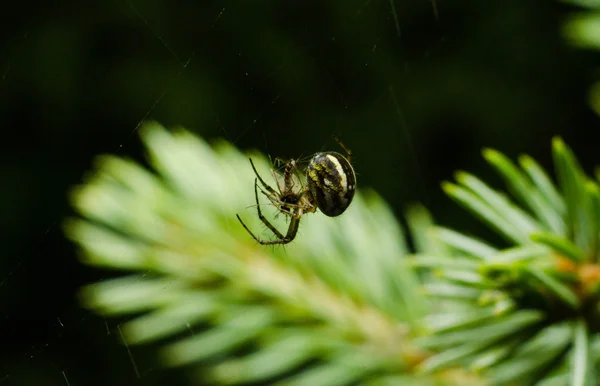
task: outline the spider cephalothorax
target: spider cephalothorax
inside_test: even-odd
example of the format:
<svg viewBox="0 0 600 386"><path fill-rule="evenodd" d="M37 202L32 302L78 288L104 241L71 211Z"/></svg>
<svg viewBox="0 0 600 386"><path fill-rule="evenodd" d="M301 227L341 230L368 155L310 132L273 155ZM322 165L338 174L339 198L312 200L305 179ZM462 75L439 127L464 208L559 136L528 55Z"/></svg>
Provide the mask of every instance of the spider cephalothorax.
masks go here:
<svg viewBox="0 0 600 386"><path fill-rule="evenodd" d="M334 138L346 152L346 157L336 152L321 152L313 155L306 170L306 177L307 185L303 185L297 176L297 167L295 159L285 163L282 179L275 178L277 185L277 190L268 185L258 173L251 159L250 161L256 177L255 182L255 195L259 219L275 234L277 240L261 240L245 225L239 216L237 216L243 226L257 242L264 245L277 244L287 244L295 238L301 217L306 213L315 212L317 208L327 216L334 217L343 213L351 203L356 189L356 178L351 163L351 151L342 144L335 136ZM280 232L262 215L258 198L259 181L261 191L279 211L290 217L290 223L285 236Z"/></svg>

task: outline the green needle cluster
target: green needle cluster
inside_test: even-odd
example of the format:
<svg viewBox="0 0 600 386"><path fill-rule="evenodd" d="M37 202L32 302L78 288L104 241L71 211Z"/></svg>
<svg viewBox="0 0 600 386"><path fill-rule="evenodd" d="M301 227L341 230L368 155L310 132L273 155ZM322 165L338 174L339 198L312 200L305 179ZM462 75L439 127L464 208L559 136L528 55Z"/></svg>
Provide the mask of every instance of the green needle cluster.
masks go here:
<svg viewBox="0 0 600 386"><path fill-rule="evenodd" d="M596 372L600 360L598 328L600 324L600 266L598 262L600 199L598 183L585 175L571 151L558 137L553 142L553 155L559 182L557 188L541 167L528 156L520 157L518 166L498 151L485 149L482 155L505 181L512 196L493 189L475 176L462 171L456 174L456 183L444 182L443 188L449 196L502 236L510 244L508 248L498 249L477 239L443 227L433 227L428 240L440 253L426 252L413 258L413 266L426 272L424 277L426 294L439 299L438 312L427 315L427 324L433 334L419 339L420 345L437 352L419 365L423 372L433 372L449 366L460 366L481 373L491 384L524 385L596 385ZM433 248L422 242L424 250Z"/></svg>
<svg viewBox="0 0 600 386"><path fill-rule="evenodd" d="M268 231L258 218L254 204L254 175L247 157L225 141L209 145L184 130L168 132L156 123L147 123L141 131L154 173L132 161L112 156L101 156L83 185L73 189L72 200L81 217L67 220L66 232L81 248L82 261L93 266L114 269L127 274L82 288L81 298L84 305L103 315L131 318L119 327L126 343L130 345L161 341L161 354L165 366L193 366L200 378L224 384L275 382L292 385L345 385L359 381L384 385L408 377L425 385L438 384L438 377L414 377L411 371L426 353L410 341L413 328L427 311L427 300L419 293L417 275L400 264L407 251L402 232L388 207L373 191L359 192L347 213L335 220L319 213L303 216L299 237L291 245L270 247L258 245L237 221L236 213L242 213L251 229ZM281 229L286 229L286 220L265 197L261 197L263 213ZM250 154L261 175L270 176L270 166L262 154Z"/></svg>
<svg viewBox="0 0 600 386"><path fill-rule="evenodd" d="M192 367L198 379L223 384L344 385L560 385L595 386L600 362L599 255L600 189L596 181L585 175L570 149L558 138L552 143L558 186L532 158L523 155L516 164L495 150L484 150L484 157L505 180L509 194L494 189L470 173L458 172L455 183L443 183L445 192L504 238L508 246L500 248L447 227L436 226L424 208L414 206L406 216L417 253L410 254L403 231L384 201L372 191L359 191L345 214L333 219L318 213L303 215L298 237L290 245L273 247L259 246L237 221L236 214L242 212L250 228L270 234L255 213L253 172L246 156L226 141L210 145L181 129L169 132L156 123L147 123L141 131L153 172L128 159L103 155L84 183L73 190L72 201L80 216L66 221L66 233L80 247L83 263L119 271L119 277L83 287L80 298L85 306L102 315L126 318L120 329L127 344L159 343L163 365ZM286 217L262 196L263 214L280 229L286 229ZM270 176L270 166L262 154L250 154L260 175Z"/></svg>

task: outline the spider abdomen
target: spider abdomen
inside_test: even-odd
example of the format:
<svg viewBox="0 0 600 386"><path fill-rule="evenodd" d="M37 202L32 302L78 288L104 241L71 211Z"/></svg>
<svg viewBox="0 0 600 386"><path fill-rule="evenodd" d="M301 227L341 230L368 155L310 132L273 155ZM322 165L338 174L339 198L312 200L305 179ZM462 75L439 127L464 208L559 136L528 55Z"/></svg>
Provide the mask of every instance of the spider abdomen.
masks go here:
<svg viewBox="0 0 600 386"><path fill-rule="evenodd" d="M343 156L336 152L321 152L314 155L309 164L306 172L308 185L312 195L317 205L321 212L330 217L334 217L343 213L351 203L356 189L356 180L354 171L348 160Z"/></svg>

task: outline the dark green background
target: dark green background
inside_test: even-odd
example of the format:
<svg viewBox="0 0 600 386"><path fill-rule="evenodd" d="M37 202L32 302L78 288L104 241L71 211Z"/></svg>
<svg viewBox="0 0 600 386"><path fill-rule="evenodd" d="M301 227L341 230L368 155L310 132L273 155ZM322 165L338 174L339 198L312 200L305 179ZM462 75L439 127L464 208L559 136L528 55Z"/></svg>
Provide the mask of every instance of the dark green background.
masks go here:
<svg viewBox="0 0 600 386"><path fill-rule="evenodd" d="M132 1L11 3L0 15L0 126L3 135L0 144L0 221L4 243L0 263L0 385L66 385L63 370L70 385L183 385L185 373L160 370L151 348L132 348L142 377L137 379L117 331L119 320L99 318L78 307L75 295L80 285L113 275L78 265L73 246L63 238L59 222L71 212L67 200L68 187L78 183L98 153L113 153L142 158L136 127L144 117L153 118L168 126L181 125L210 140L222 136L244 149L255 148L274 156L294 157L336 147L330 136L337 133L353 151L360 186L374 187L392 206L399 216L410 202L421 201L431 208L439 221L479 235L489 236L476 222L441 194L438 184L458 169L468 169L500 186L499 181L483 162L479 151L485 146L494 147L513 157L526 151L550 168L550 142L553 135L563 136L590 171L598 159L599 120L586 104L587 93L600 59L597 54L568 47L559 31L571 8L553 1L493 0L438 0L438 19L429 0L247 1Z"/></svg>

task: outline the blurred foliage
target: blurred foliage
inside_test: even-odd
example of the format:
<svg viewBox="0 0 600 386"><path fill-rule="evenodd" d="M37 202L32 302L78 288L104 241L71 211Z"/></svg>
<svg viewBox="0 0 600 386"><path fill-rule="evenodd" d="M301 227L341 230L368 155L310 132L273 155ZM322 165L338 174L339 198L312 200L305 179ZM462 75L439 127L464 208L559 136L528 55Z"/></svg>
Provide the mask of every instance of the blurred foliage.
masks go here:
<svg viewBox="0 0 600 386"><path fill-rule="evenodd" d="M225 141L215 145L215 150L183 130L170 134L154 122L141 131L157 176L130 161L112 157L100 157L96 171L73 195L74 203L84 218L69 221L67 234L83 248L85 263L138 273L88 286L81 292L84 305L105 315L138 315L120 327L127 345L161 340L164 365L202 364L199 377L225 384L267 381L295 385L401 384L419 382L434 384L552 385L592 386L600 363L600 264L600 186L584 173L572 153L558 137L553 144L559 188L531 157L521 156L519 168L499 152L487 148L483 155L505 180L516 201L467 172L457 172L457 184L443 183L446 192L514 246L500 249L449 228L434 227L426 210L416 207L410 211L409 222L418 254L407 260L409 251L399 225L381 199L372 192L360 192L346 214L336 219L318 214L303 216L300 236L290 246L272 248L258 245L235 220L235 212L253 202L252 175L244 156ZM252 155L261 173L268 176L269 165L259 153ZM258 218L247 215L251 230L262 226ZM268 218L274 217L278 209L263 202L270 211ZM422 282L425 296L417 291Z"/></svg>
<svg viewBox="0 0 600 386"><path fill-rule="evenodd" d="M237 221L235 213L254 202L253 177L247 158L226 142L217 143L214 151L202 141L183 131L171 135L155 123L142 128L143 138L149 150L151 163L159 174L154 175L129 160L108 156L98 159L97 170L73 195L75 205L84 218L67 223L67 234L82 246L84 262L92 265L137 272L134 276L127 276L88 286L81 293L85 305L107 316L142 314L120 327L127 345L172 338L176 340L163 343L162 358L165 365L181 365L200 362L211 366L210 371L200 372L205 377L225 384L280 380L289 385L346 385L358 380L377 385L412 380L431 384L441 379L416 378L411 374L427 353L411 343L411 335L420 334L419 322L427 309L427 301L418 291L416 275L399 259L408 253L401 230L388 208L378 196L369 191L359 193L346 213L339 218L308 214L302 218L301 234L292 244L281 247L264 247L257 244ZM260 154L251 157L263 175L268 175L269 166ZM251 229L266 228L256 216L245 216ZM273 205L262 202L270 220L277 212ZM278 225L283 229L284 221L279 217Z"/></svg>
<svg viewBox="0 0 600 386"><path fill-rule="evenodd" d="M570 0L567 2L575 4L581 7L579 11L570 16L568 21L564 27L565 34L571 42L581 47L594 50L600 50L600 2L593 0ZM590 102L596 113L600 114L600 83L596 78L596 83L591 86L590 95Z"/></svg>
<svg viewBox="0 0 600 386"><path fill-rule="evenodd" d="M600 240L600 187L596 181L585 175L571 150L557 137L553 143L553 152L559 183L558 190L547 174L531 157L524 155L519 158L520 167L499 152L487 148L482 154L506 182L514 200L502 191L497 191L476 177L466 172L456 172L457 183L444 182L443 187L447 194L504 237L513 246L501 250L479 240L444 227L436 227L428 239L419 243L428 253L415 257L413 264L434 273L424 282L427 293L442 300L451 299L449 304L441 303L440 312L427 316L433 335L419 340L422 346L439 352L420 365L428 371L459 365L481 373L494 385L595 385L600 367L600 334L597 326L600 321L600 268L598 264Z"/></svg>

